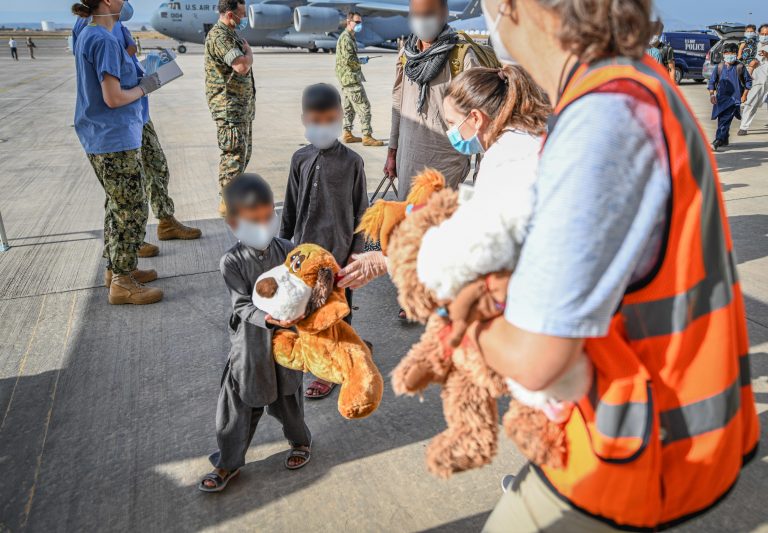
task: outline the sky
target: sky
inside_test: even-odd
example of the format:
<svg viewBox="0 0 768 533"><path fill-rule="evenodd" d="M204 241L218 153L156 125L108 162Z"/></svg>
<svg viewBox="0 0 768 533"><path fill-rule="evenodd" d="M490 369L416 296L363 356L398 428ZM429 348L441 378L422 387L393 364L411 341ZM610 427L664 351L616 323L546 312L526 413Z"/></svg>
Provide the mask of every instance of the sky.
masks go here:
<svg viewBox="0 0 768 533"><path fill-rule="evenodd" d="M768 1L764 0L682 0L656 0L657 8L665 20L667 29L699 29L716 22L730 21L762 23L768 23ZM60 23L71 23L72 19L68 7L76 0L34 0L23 2L16 0L0 0L0 23L15 22L37 22L43 20L50 20ZM135 10L134 23L140 23L148 21L153 10L160 4L162 0L131 0Z"/></svg>

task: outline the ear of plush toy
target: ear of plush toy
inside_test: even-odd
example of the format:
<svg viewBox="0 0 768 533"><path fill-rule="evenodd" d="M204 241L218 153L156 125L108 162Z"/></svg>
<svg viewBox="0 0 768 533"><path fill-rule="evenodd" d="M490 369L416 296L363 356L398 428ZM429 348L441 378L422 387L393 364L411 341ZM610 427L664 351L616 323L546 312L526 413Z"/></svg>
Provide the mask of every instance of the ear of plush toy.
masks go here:
<svg viewBox="0 0 768 533"><path fill-rule="evenodd" d="M347 316L350 311L343 289L334 289L334 273L331 268L325 267L318 270L317 277L307 309L307 317L301 323L302 328L310 332L318 332L329 328Z"/></svg>
<svg viewBox="0 0 768 533"><path fill-rule="evenodd" d="M388 256L388 247L390 238L393 231L406 217L408 205L420 205L425 203L432 194L445 188L445 178L439 171L428 168L414 178L410 191L405 202L378 200L366 211L356 231L364 234L369 241L380 242L383 254Z"/></svg>
<svg viewBox="0 0 768 533"><path fill-rule="evenodd" d="M307 315L311 314L325 305L329 297L333 290L334 278L333 271L329 268L325 267L318 270L317 278L310 297L307 308Z"/></svg>
<svg viewBox="0 0 768 533"><path fill-rule="evenodd" d="M435 295L420 282L417 273L417 261L422 239L427 230L450 217L458 207L458 194L454 191L447 189L435 193L430 196L424 207L412 213L401 222L393 232L390 240L388 269L392 280L398 291L398 301L410 318L424 323L438 306Z"/></svg>

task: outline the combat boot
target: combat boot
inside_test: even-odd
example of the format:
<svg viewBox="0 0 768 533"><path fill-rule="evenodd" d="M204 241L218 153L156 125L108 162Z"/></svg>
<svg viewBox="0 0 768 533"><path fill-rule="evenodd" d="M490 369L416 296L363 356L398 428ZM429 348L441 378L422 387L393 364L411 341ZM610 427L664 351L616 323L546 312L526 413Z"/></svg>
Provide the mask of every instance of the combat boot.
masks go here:
<svg viewBox="0 0 768 533"><path fill-rule="evenodd" d="M363 147L364 146L375 147L379 147L384 145L384 141L378 140L373 137L369 135L365 135L362 140Z"/></svg>
<svg viewBox="0 0 768 533"><path fill-rule="evenodd" d="M344 132L342 138L342 142L349 144L350 143L357 143L363 141L363 139L359 137L354 136L349 130L344 130Z"/></svg>
<svg viewBox="0 0 768 533"><path fill-rule="evenodd" d="M182 225L175 217L171 216L167 218L161 219L158 225L157 230L158 239L162 241L178 239L181 240L192 240L200 238L202 233L200 229Z"/></svg>
<svg viewBox="0 0 768 533"><path fill-rule="evenodd" d="M159 248L155 245L145 242L143 242L140 246L138 250L138 257L143 258L148 258L157 256L159 253Z"/></svg>
<svg viewBox="0 0 768 533"><path fill-rule="evenodd" d="M143 270L135 269L131 274L136 281L142 284L145 284L154 281L158 278L157 272L154 270ZM110 288L112 282L113 274L112 269L106 269L104 276L104 280L106 288Z"/></svg>
<svg viewBox="0 0 768 533"><path fill-rule="evenodd" d="M141 305L152 304L160 301L163 297L163 291L159 289L146 287L141 284L130 274L117 274L112 277L112 282L110 286L108 299L110 304L115 305L130 304Z"/></svg>

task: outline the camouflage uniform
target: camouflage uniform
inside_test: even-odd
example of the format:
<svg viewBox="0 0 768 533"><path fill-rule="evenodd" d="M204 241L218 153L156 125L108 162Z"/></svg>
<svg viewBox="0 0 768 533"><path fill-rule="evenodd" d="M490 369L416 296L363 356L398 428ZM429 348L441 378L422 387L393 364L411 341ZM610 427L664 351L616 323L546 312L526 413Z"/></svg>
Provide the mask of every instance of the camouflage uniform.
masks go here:
<svg viewBox="0 0 768 533"><path fill-rule="evenodd" d="M157 219L164 219L173 216L175 212L174 204L168 193L169 173L166 157L163 151L151 120L144 125L143 131L141 152L146 181L146 197Z"/></svg>
<svg viewBox="0 0 768 533"><path fill-rule="evenodd" d="M238 75L231 66L236 59L245 54L246 49L244 43L234 30L220 21L208 32L205 43L205 76L206 94L210 111L217 125L218 144L221 151L221 157L219 169L219 183L221 188L245 170L250 160L252 149L252 123L255 113L255 86L252 71L245 75Z"/></svg>
<svg viewBox="0 0 768 533"><path fill-rule="evenodd" d="M350 31L344 30L337 41L336 56L336 74L342 88L344 121L343 126L345 130L351 132L356 114L360 115L363 136L368 136L372 135L371 118L371 109L369 101L362 83L365 79L357 55L357 44L353 35Z"/></svg>
<svg viewBox="0 0 768 533"><path fill-rule="evenodd" d="M140 149L101 154L86 154L106 195L105 204L104 233L104 255L108 263L107 267L117 274L128 274L137 268L138 262L137 253L139 247L144 240L148 213L146 198L145 178Z"/></svg>

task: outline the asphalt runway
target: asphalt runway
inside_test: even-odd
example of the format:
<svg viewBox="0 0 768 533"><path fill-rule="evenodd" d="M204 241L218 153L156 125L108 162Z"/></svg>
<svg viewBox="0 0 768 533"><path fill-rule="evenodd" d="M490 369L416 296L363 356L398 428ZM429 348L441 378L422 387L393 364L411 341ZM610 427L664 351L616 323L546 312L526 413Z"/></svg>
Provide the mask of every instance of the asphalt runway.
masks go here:
<svg viewBox="0 0 768 533"><path fill-rule="evenodd" d="M75 97L74 66L63 41L38 42L37 61L0 56L0 206L12 247L0 257L0 531L401 531L477 531L500 495L499 478L520 468L524 461L506 438L493 465L443 481L432 478L424 468L424 446L444 426L437 389L429 390L422 401L394 397L388 384L381 408L369 419L347 422L338 415L334 398L307 404L306 418L314 436L313 461L303 470L288 473L281 464L287 447L277 422L264 416L248 455L249 463L224 494L204 495L194 487L210 467L206 457L215 449L214 419L219 380L228 348L226 325L228 298L218 270L219 257L235 241L216 214L218 152L214 125L205 104L201 46L178 58L186 76L152 95L151 112L171 168L171 190L179 219L204 229L200 241L158 243L152 218L146 239L161 246L161 256L140 262L143 268L157 268L166 300L150 307L110 307L102 283L101 243L103 195L72 128ZM717 155L748 309L752 357L752 377L763 428L763 447L730 496L714 511L678 530L701 532L768 530L768 447L768 179L768 113L763 109L754 123L760 127L747 137L732 137L732 147ZM335 83L332 55L280 50L256 50L257 116L254 126L254 157L248 170L264 174L282 200L291 154L304 144L300 115L300 93L306 85L320 81ZM383 374L388 374L420 334L420 327L398 321L394 289L387 280L380 280L356 293L354 326L375 345L375 358ZM373 109L374 135L387 139L390 121L390 93L396 55L377 51L381 55L364 68ZM682 88L708 135L714 131L707 94L702 85L686 84ZM387 149L353 146L365 159L370 192L378 185ZM174 45L170 42L143 42L145 47Z"/></svg>

